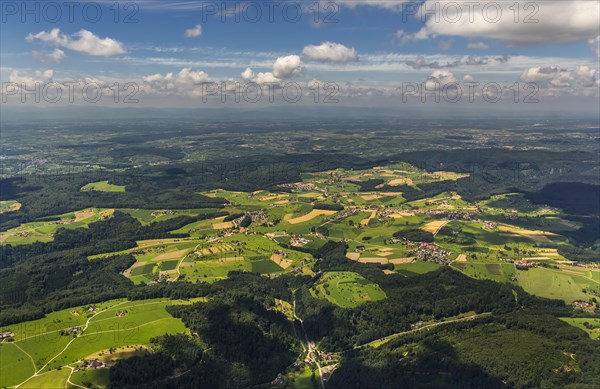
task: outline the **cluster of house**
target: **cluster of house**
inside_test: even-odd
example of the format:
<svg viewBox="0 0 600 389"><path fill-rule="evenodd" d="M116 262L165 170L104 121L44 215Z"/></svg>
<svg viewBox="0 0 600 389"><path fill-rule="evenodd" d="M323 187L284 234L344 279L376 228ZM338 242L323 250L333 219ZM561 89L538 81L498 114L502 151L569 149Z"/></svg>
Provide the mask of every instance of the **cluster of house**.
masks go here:
<svg viewBox="0 0 600 389"><path fill-rule="evenodd" d="M452 211L437 209L418 209L413 211L416 214L422 214L433 215L441 217L445 219L452 220L464 220L471 221L476 220L475 212L459 211Z"/></svg>
<svg viewBox="0 0 600 389"><path fill-rule="evenodd" d="M146 284L146 285L150 286L155 285L159 283L164 283L172 280L168 277L164 275L160 275L157 280L158 281L151 281Z"/></svg>
<svg viewBox="0 0 600 389"><path fill-rule="evenodd" d="M528 261L527 259L523 259L514 262L516 268L520 270L527 270L531 268L537 267L537 263Z"/></svg>
<svg viewBox="0 0 600 389"><path fill-rule="evenodd" d="M483 227L482 227L483 229L494 230L497 228L498 224L497 222L491 221L484 221Z"/></svg>
<svg viewBox="0 0 600 389"><path fill-rule="evenodd" d="M69 328L61 330L60 334L64 336L69 335L73 335L75 336L80 335L83 331L81 327L72 327L70 328Z"/></svg>
<svg viewBox="0 0 600 389"><path fill-rule="evenodd" d="M159 210L152 212L151 216L155 217L163 215L171 215L175 214L175 211L173 210Z"/></svg>
<svg viewBox="0 0 600 389"><path fill-rule="evenodd" d="M293 183L283 184L279 185L280 187L293 189L303 191L311 191L316 189L316 185L313 183L308 183L301 182L297 183Z"/></svg>
<svg viewBox="0 0 600 389"><path fill-rule="evenodd" d="M289 242L290 246L295 247L302 247L309 243L310 241L306 239L301 236L297 235L292 235Z"/></svg>
<svg viewBox="0 0 600 389"><path fill-rule="evenodd" d="M88 360L87 367L95 369L99 368L104 367L104 363L98 359L96 358L89 361Z"/></svg>
<svg viewBox="0 0 600 389"><path fill-rule="evenodd" d="M125 310L121 310L116 313L117 318L118 317L123 317L127 315L128 313L129 312Z"/></svg>
<svg viewBox="0 0 600 389"><path fill-rule="evenodd" d="M408 242L410 247L416 245L416 248L410 251L408 256L415 256L419 260L433 262L441 264L446 264L450 263L449 257L452 253L451 251L443 248L439 246L434 243L420 242Z"/></svg>
<svg viewBox="0 0 600 389"><path fill-rule="evenodd" d="M4 341L5 339L9 340L13 338L14 337L14 333L13 332L9 330L10 331L5 331L0 334L0 341Z"/></svg>
<svg viewBox="0 0 600 389"><path fill-rule="evenodd" d="M573 302L573 306L583 309L590 308L594 307L592 303L580 300L577 300Z"/></svg>
<svg viewBox="0 0 600 389"><path fill-rule="evenodd" d="M19 232L15 234L16 236L21 237L27 237L31 235L32 233L28 231L21 231L23 232Z"/></svg>
<svg viewBox="0 0 600 389"><path fill-rule="evenodd" d="M50 224L59 225L64 225L72 223L75 220L73 219L62 219L53 222Z"/></svg>

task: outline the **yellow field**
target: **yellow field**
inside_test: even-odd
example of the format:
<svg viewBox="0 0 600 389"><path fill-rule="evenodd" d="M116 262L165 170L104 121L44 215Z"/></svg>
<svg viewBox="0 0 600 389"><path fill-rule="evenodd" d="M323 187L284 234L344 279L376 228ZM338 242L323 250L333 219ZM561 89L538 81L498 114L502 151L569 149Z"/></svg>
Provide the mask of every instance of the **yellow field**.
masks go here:
<svg viewBox="0 0 600 389"><path fill-rule="evenodd" d="M166 238L164 239L156 239L137 241L137 248L145 248L158 245L166 245L181 242L190 241L190 239L178 238Z"/></svg>
<svg viewBox="0 0 600 389"><path fill-rule="evenodd" d="M457 262L467 262L467 256L465 254L461 254L454 260Z"/></svg>
<svg viewBox="0 0 600 389"><path fill-rule="evenodd" d="M329 210L312 210L311 212L303 216L287 220L290 224L297 224L305 222L310 220L321 215L332 215L336 213L337 213L337 211Z"/></svg>
<svg viewBox="0 0 600 389"><path fill-rule="evenodd" d="M358 259L358 262L363 263L371 263L384 264L388 264L389 262L390 261L386 258L371 257L365 258L362 257Z"/></svg>
<svg viewBox="0 0 600 389"><path fill-rule="evenodd" d="M407 257L403 258L390 259L389 262L389 263L396 264L403 264L410 263L414 262L415 258L416 257Z"/></svg>
<svg viewBox="0 0 600 389"><path fill-rule="evenodd" d="M239 256L235 257L231 257L221 258L220 257L219 262L228 262L243 261L244 259L244 257L242 256Z"/></svg>
<svg viewBox="0 0 600 389"><path fill-rule="evenodd" d="M117 350L111 353L110 350L102 350L94 353L84 358L86 360L98 359L104 363L108 363L113 362L120 359L126 359L134 356L138 356L143 355L148 353L148 348L144 345L136 345L132 346L125 346L117 348Z"/></svg>
<svg viewBox="0 0 600 389"><path fill-rule="evenodd" d="M360 197L366 201L371 201L379 199L383 197L383 196L375 194L371 194L373 195L361 195Z"/></svg>
<svg viewBox="0 0 600 389"><path fill-rule="evenodd" d="M371 219L375 217L377 213L377 211L371 211L371 215L367 218L360 221L360 225L365 226L367 226Z"/></svg>
<svg viewBox="0 0 600 389"><path fill-rule="evenodd" d="M437 220L428 223L422 228L424 231L431 232L434 236L438 233L441 228L449 222L448 220Z"/></svg>
<svg viewBox="0 0 600 389"><path fill-rule="evenodd" d="M504 236L511 236L517 235L526 237L539 243L553 243L547 236L560 236L554 233L538 230L530 230L508 225L499 225L497 230Z"/></svg>
<svg viewBox="0 0 600 389"><path fill-rule="evenodd" d="M163 253L152 259L154 261L160 261L172 259L178 259L182 257L187 253L188 249L184 249L176 251Z"/></svg>
<svg viewBox="0 0 600 389"><path fill-rule="evenodd" d="M286 269L290 266L292 265L292 261L284 258L283 255L279 254L273 254L270 258L271 260L284 269Z"/></svg>
<svg viewBox="0 0 600 389"><path fill-rule="evenodd" d="M414 213L412 212L397 212L399 213L394 213L389 215L389 217L397 219L398 218L406 217L410 216L414 216Z"/></svg>
<svg viewBox="0 0 600 389"><path fill-rule="evenodd" d="M352 252L354 253L347 253L346 256L348 258L355 261L359 259L360 257L360 253Z"/></svg>
<svg viewBox="0 0 600 389"><path fill-rule="evenodd" d="M393 186L397 186L404 185L413 186L414 184L413 180L410 178L396 178L398 179L394 179L389 182L388 185Z"/></svg>
<svg viewBox="0 0 600 389"><path fill-rule="evenodd" d="M235 225L234 224L233 222L223 222L219 223L216 223L212 225L212 228L215 229L226 229L231 228Z"/></svg>

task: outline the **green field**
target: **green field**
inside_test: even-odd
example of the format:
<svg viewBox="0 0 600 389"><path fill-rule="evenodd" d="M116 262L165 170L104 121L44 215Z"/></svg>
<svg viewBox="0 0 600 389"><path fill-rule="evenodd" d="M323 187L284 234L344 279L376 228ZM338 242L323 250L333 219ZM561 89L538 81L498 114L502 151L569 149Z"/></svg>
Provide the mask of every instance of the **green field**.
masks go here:
<svg viewBox="0 0 600 389"><path fill-rule="evenodd" d="M52 221L40 221L25 223L19 226L0 233L0 243L5 244L17 245L30 244L36 242L50 242L54 240L54 233L60 228L70 229L85 228L91 223L103 220L112 217L113 209L90 208L82 210L63 214L55 216Z"/></svg>
<svg viewBox="0 0 600 389"><path fill-rule="evenodd" d="M600 318L559 318L562 320L573 326L581 329L589 334L590 338L596 340L600 339Z"/></svg>
<svg viewBox="0 0 600 389"><path fill-rule="evenodd" d="M54 389L63 388L67 387L67 380L71 372L70 368L64 368L60 370L54 370L45 372L31 379L18 388L33 389Z"/></svg>
<svg viewBox="0 0 600 389"><path fill-rule="evenodd" d="M121 193L125 192L125 186L111 184L107 181L103 181L95 182L87 184L80 189L83 192L89 191L106 192L112 192L116 193L121 192Z"/></svg>
<svg viewBox="0 0 600 389"><path fill-rule="evenodd" d="M593 287L598 288L599 282L583 276L566 273L560 270L539 267L523 271L518 271L517 276L518 284L527 292L542 297L558 299L564 300L568 303L578 300L588 300L594 296L583 292L582 289Z"/></svg>
<svg viewBox="0 0 600 389"><path fill-rule="evenodd" d="M100 388L107 388L109 385L109 369L83 369L76 372L71 376L70 381L74 384L84 386L87 384L93 383L95 385Z"/></svg>
<svg viewBox="0 0 600 389"><path fill-rule="evenodd" d="M20 209L21 205L19 202L12 200L8 200L4 201L0 201L0 214L8 212L11 212L16 211Z"/></svg>
<svg viewBox="0 0 600 389"><path fill-rule="evenodd" d="M469 263L461 262L454 262L451 266L459 270L473 278L480 279L488 279L500 282L510 282L516 271L514 265L510 263L490 263L468 262Z"/></svg>
<svg viewBox="0 0 600 389"><path fill-rule="evenodd" d="M344 308L352 308L370 301L378 301L386 298L385 292L376 284L353 272L329 272L324 274L311 291L316 297L326 299L334 304Z"/></svg>
<svg viewBox="0 0 600 389"><path fill-rule="evenodd" d="M404 264L395 265L395 271L400 274L407 276L413 276L430 272L439 269L441 265L434 263L430 262L416 261L416 262Z"/></svg>
<svg viewBox="0 0 600 389"><path fill-rule="evenodd" d="M99 351L117 347L147 344L152 337L168 333L179 333L187 331L182 322L166 312L165 307L172 304L186 304L190 301L157 299L139 301L113 300L97 305L95 312L87 312L87 307L73 308L52 313L42 319L6 327L1 330L11 330L15 333L14 342L0 344L0 356L2 360L0 383L2 387L16 385L24 381L36 372L41 376L32 378L24 387L65 387L55 386L57 382L64 382L70 370L64 366L74 364ZM61 335L61 331L73 327L81 327L83 331L82 335ZM119 311L126 311L125 316L116 316ZM54 370L62 367L60 374Z"/></svg>

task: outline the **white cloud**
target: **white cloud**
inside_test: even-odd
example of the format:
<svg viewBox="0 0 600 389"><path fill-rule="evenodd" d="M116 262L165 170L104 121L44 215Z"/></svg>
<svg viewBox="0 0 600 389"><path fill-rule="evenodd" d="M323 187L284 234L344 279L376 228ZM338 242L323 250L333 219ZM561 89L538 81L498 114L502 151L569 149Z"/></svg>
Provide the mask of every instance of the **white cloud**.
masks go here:
<svg viewBox="0 0 600 389"><path fill-rule="evenodd" d="M535 83L541 89L562 89L567 88L576 91L585 88L593 87L597 86L596 73L598 71L587 66L578 66L571 70L554 65L539 67L533 67L525 70L520 78L522 82Z"/></svg>
<svg viewBox="0 0 600 389"><path fill-rule="evenodd" d="M451 72L444 70L435 70L428 78L425 83L426 90L435 90L443 87L446 85L458 82L454 76Z"/></svg>
<svg viewBox="0 0 600 389"><path fill-rule="evenodd" d="M280 84L281 80L276 77L273 73L269 72L260 72L253 78L253 82L257 82L256 83L261 85L268 84Z"/></svg>
<svg viewBox="0 0 600 389"><path fill-rule="evenodd" d="M303 55L309 59L319 61L341 63L354 62L358 61L358 56L354 48L349 48L341 44L332 42L324 42L320 45L309 45L303 48Z"/></svg>
<svg viewBox="0 0 600 389"><path fill-rule="evenodd" d="M490 47L488 45L482 42L471 42L467 44L467 48L469 49L478 50L486 50Z"/></svg>
<svg viewBox="0 0 600 389"><path fill-rule="evenodd" d="M49 52L43 51L32 51L33 58L41 61L46 63L49 62L54 62L59 63L67 58L63 50L56 48L54 50Z"/></svg>
<svg viewBox="0 0 600 389"><path fill-rule="evenodd" d="M241 74L242 79L246 80L247 81L252 80L255 76L255 75L251 68L247 67Z"/></svg>
<svg viewBox="0 0 600 389"><path fill-rule="evenodd" d="M281 84L283 79L299 76L303 75L304 70L302 66L300 57L296 55L288 55L290 56L278 57L272 67L273 71L271 72L262 72L256 73L248 66L240 75L243 80L256 83L261 85L266 84Z"/></svg>
<svg viewBox="0 0 600 389"><path fill-rule="evenodd" d="M146 92L151 93L158 93L189 96L197 96L202 90L202 85L214 81L203 71L195 71L189 68L183 68L177 73L170 72L165 74L158 73L141 77L144 84L141 89Z"/></svg>
<svg viewBox="0 0 600 389"><path fill-rule="evenodd" d="M288 55L290 56L281 57L277 58L273 66L273 75L278 78L289 78L297 76L301 76L303 73L303 69L301 65L301 60L299 56L295 55Z"/></svg>
<svg viewBox="0 0 600 389"><path fill-rule="evenodd" d="M107 57L122 54L126 52L120 42L110 38L101 38L87 30L83 29L69 36L63 33L57 28L53 28L50 32L42 31L34 35L30 33L25 39L28 41L40 40L44 42L54 43L57 46L67 48L74 51L96 56L102 56Z"/></svg>
<svg viewBox="0 0 600 389"><path fill-rule="evenodd" d="M36 84L41 84L51 82L53 79L54 73L54 69L49 69L44 71L35 71L34 73L24 70L14 70L10 73L9 78L9 82L21 84L25 84L29 88Z"/></svg>
<svg viewBox="0 0 600 389"><path fill-rule="evenodd" d="M463 77L463 82L468 83L470 83L475 82L475 78L472 76L468 74L464 76Z"/></svg>
<svg viewBox="0 0 600 389"><path fill-rule="evenodd" d="M199 24L198 24L193 27L194 28L186 29L185 34L186 37L191 38L200 37L202 34L202 26Z"/></svg>
<svg viewBox="0 0 600 389"><path fill-rule="evenodd" d="M439 35L494 38L506 41L512 44L523 45L567 43L589 39L597 36L600 22L600 2L580 0L566 1L543 0L531 2L525 0L500 2L489 0L483 0L479 2L455 2L451 0L426 0L418 14L427 19L425 26L410 37L415 40L424 39ZM515 5L518 2L519 14L514 13Z"/></svg>

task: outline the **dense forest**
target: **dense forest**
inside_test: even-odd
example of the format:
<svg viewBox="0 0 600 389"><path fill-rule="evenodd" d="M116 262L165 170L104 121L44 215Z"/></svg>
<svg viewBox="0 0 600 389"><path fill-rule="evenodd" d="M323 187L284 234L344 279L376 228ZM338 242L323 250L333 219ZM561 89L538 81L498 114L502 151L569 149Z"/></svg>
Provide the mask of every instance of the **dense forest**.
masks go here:
<svg viewBox="0 0 600 389"><path fill-rule="evenodd" d="M448 268L418 276L406 278L399 275L384 275L377 266L348 261L344 258L345 244L329 242L318 251L319 260L315 277L288 274L272 279L249 273L230 272L230 278L211 285L196 284L188 289L176 284L134 289L135 298L174 297L200 295L209 297L209 303L168 307L170 313L182 319L192 332L192 336L167 336L154 339L152 355L119 361L110 371L111 386L117 388L182 388L207 387L240 388L269 382L293 363L301 348L302 335L298 320L293 323L272 309L276 298L295 303L297 315L302 319L309 339L316 341L322 350L341 352L342 363L326 386L334 388L395 388L400 381L408 387L452 387L456 388L513 387L593 387L599 383L599 368L593 362L600 357L600 349L592 343L584 332L555 318L572 312L562 301L537 298L512 285L471 279ZM384 301L368 303L351 309L344 309L312 296L309 290L324 272L337 270L353 271L380 285L388 297ZM420 320L439 319L470 311L492 314L467 322L455 323L397 338L378 348L355 347L388 335L410 329L410 324Z"/></svg>
<svg viewBox="0 0 600 389"><path fill-rule="evenodd" d="M15 246L7 245L0 247L0 326L41 317L44 313L73 306L103 301L119 297L124 297L133 286L129 280L120 274L136 261L132 255L124 255L91 261L86 258L91 255L133 248L136 240L178 236L167 232L195 221L224 215L224 212L204 214L194 217L184 216L144 226L130 215L117 211L112 218L90 224L88 228L71 230L62 228L57 231L53 242Z"/></svg>

